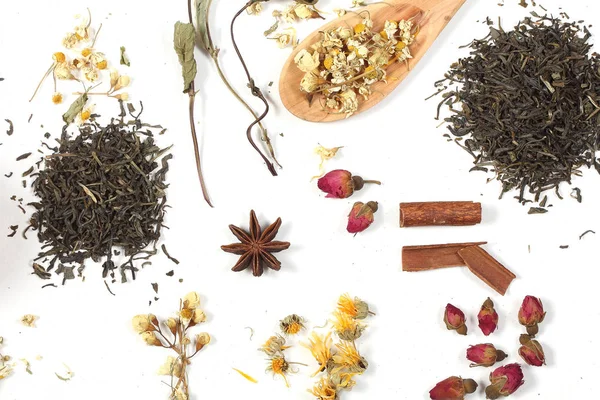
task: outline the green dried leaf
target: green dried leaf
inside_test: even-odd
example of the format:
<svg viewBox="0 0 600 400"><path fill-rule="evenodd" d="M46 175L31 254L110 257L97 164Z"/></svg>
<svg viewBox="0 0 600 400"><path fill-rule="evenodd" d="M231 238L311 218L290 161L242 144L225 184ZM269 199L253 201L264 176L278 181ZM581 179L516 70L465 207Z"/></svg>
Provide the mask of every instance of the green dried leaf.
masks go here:
<svg viewBox="0 0 600 400"><path fill-rule="evenodd" d="M63 121L68 124L72 123L75 119L78 114L81 113L88 99L87 93L84 93L72 103L67 112L63 114Z"/></svg>
<svg viewBox="0 0 600 400"><path fill-rule="evenodd" d="M120 49L120 64L123 65L130 67L130 61L125 53L126 49L124 46L121 46Z"/></svg>
<svg viewBox="0 0 600 400"><path fill-rule="evenodd" d="M197 65L194 57L195 33L193 24L177 22L175 25L174 36L174 48L178 56L179 61L182 67L182 74L184 82L184 93L188 93L195 78L197 71Z"/></svg>
<svg viewBox="0 0 600 400"><path fill-rule="evenodd" d="M196 18L198 34L200 40L198 44L202 48L210 54L212 54L213 50L213 44L210 36L209 23L208 19L210 7L212 0L197 0L196 9Z"/></svg>

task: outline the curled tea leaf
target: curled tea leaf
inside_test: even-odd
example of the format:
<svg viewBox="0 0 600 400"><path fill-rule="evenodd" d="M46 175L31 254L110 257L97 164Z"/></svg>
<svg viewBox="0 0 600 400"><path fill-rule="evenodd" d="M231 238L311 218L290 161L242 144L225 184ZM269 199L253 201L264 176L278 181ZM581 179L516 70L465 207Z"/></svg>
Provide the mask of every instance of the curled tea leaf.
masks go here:
<svg viewBox="0 0 600 400"><path fill-rule="evenodd" d="M82 112L85 105L88 99L87 93L83 93L73 102L69 108L66 113L64 113L62 117L64 122L68 124L72 123L78 115Z"/></svg>
<svg viewBox="0 0 600 400"><path fill-rule="evenodd" d="M178 56L179 61L182 67L182 74L184 82L184 87L183 92L188 93L195 78L197 71L197 67L193 52L195 43L195 32L193 24L177 22L175 25L174 36L174 48Z"/></svg>

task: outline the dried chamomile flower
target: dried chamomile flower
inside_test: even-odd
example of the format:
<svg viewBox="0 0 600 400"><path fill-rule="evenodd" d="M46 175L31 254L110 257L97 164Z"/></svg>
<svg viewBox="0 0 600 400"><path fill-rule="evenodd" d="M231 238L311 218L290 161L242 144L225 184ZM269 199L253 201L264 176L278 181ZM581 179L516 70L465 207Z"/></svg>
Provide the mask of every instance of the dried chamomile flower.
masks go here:
<svg viewBox="0 0 600 400"><path fill-rule="evenodd" d="M322 159L319 165L319 175L313 176L311 179L312 182L315 178L319 178L323 176L325 172L324 166L324 162L336 156L337 152L344 146L330 148L326 148L319 144L315 149L315 153Z"/></svg>
<svg viewBox="0 0 600 400"><path fill-rule="evenodd" d="M93 111L94 105L88 105L78 114L77 119L77 123L80 125L89 121L93 113Z"/></svg>
<svg viewBox="0 0 600 400"><path fill-rule="evenodd" d="M270 357L271 357L279 353L281 353L290 347L285 345L286 341L285 338L279 335L275 335L270 337L261 347L259 350L263 351Z"/></svg>
<svg viewBox="0 0 600 400"><path fill-rule="evenodd" d="M53 104L61 104L63 100L63 96L61 93L57 92L53 94L52 99Z"/></svg>
<svg viewBox="0 0 600 400"><path fill-rule="evenodd" d="M172 356L168 356L165 362L159 369L157 372L159 376L160 375L172 376L177 378L181 378L181 373L183 369L182 367L181 360Z"/></svg>
<svg viewBox="0 0 600 400"><path fill-rule="evenodd" d="M284 48L290 45L294 47L297 45L297 36L296 29L292 27L289 27L284 30L280 32L274 34L274 36L269 38L277 41L278 48Z"/></svg>
<svg viewBox="0 0 600 400"><path fill-rule="evenodd" d="M247 13L250 15L259 15L262 11L262 3L260 2L255 2L246 8Z"/></svg>
<svg viewBox="0 0 600 400"><path fill-rule="evenodd" d="M354 319L347 314L337 311L333 313L334 317L332 322L335 330L339 338L346 341L353 341L361 337L364 327L360 324Z"/></svg>
<svg viewBox="0 0 600 400"><path fill-rule="evenodd" d="M55 67L54 68L54 75L56 79L63 80L76 80L75 76L72 73L69 64L65 62L61 62L63 63L56 63Z"/></svg>
<svg viewBox="0 0 600 400"><path fill-rule="evenodd" d="M327 364L331 358L331 347L332 345L331 332L329 332L324 336L320 335L315 332L312 332L308 344L301 343L302 346L310 350L313 356L316 360L319 365L319 367L315 373L311 377L315 376L319 373L325 371L327 368Z"/></svg>
<svg viewBox="0 0 600 400"><path fill-rule="evenodd" d="M304 319L296 314L292 314L280 321L280 328L283 333L287 335L294 335L298 333L305 328L304 323Z"/></svg>
<svg viewBox="0 0 600 400"><path fill-rule="evenodd" d="M368 362L360 355L353 342L344 341L336 344L338 351L332 356L333 364L332 372L339 371L343 369L352 374L362 374L368 367Z"/></svg>
<svg viewBox="0 0 600 400"><path fill-rule="evenodd" d="M25 326L30 327L35 327L35 322L38 318L38 317L31 314L26 314L28 315L24 315L21 319L21 323Z"/></svg>
<svg viewBox="0 0 600 400"><path fill-rule="evenodd" d="M308 73L313 71L319 67L320 63L319 54L316 50L312 55L307 50L303 49L295 56L294 60L298 68L302 71Z"/></svg>
<svg viewBox="0 0 600 400"><path fill-rule="evenodd" d="M323 17L315 7L311 5L303 4L296 4L294 7L294 12L299 19L304 20L317 18L324 19Z"/></svg>
<svg viewBox="0 0 600 400"><path fill-rule="evenodd" d="M275 355L270 359L267 367L267 371L271 371L274 375L278 375L282 376L284 380L287 387L289 387L289 383L286 375L290 369L289 363L288 363L283 355Z"/></svg>
<svg viewBox="0 0 600 400"><path fill-rule="evenodd" d="M339 297L338 304L338 310L343 313L355 319L365 319L370 313L369 309L368 304L357 297L351 298L347 293Z"/></svg>

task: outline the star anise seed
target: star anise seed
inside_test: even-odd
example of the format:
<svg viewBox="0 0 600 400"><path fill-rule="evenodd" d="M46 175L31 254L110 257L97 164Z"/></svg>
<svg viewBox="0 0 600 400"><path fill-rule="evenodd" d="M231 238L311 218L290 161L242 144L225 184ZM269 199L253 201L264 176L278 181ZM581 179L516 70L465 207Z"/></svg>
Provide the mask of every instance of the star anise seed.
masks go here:
<svg viewBox="0 0 600 400"><path fill-rule="evenodd" d="M265 266L277 271L281 269L281 263L270 253L275 253L289 248L290 242L275 241L273 240L277 234L282 222L280 217L262 232L254 210L251 210L250 217L250 231L247 232L233 225L229 225L230 229L240 242L228 245L221 246L221 249L226 252L236 254L241 256L231 271L240 272L251 266L253 275L257 277L262 275Z"/></svg>

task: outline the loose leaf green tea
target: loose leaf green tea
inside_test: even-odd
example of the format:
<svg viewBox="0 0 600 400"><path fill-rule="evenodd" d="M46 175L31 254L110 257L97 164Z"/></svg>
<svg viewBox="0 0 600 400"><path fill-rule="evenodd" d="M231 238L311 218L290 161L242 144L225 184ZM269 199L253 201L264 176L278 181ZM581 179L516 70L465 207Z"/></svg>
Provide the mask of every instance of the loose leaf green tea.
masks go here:
<svg viewBox="0 0 600 400"><path fill-rule="evenodd" d="M119 119L112 118L106 126L93 121L82 125L76 135L72 136L64 129L56 152L46 157L43 166L36 172L32 187L37 200L29 204L36 209L30 220L30 227L36 230L42 247L34 265L34 273L44 279L50 278L49 274L58 262L57 274L63 274L63 282L75 278L73 268L62 264L75 263L80 265L79 274L86 260L103 261L103 277L114 276L114 270L120 268L113 260L113 248L120 248L128 259L120 266L121 281L126 281L125 271L129 270L135 280L135 260L156 254L156 242L160 237L166 206L166 188L165 177L168 170L168 160L173 157L155 144L152 131L139 120L139 114L128 122L124 121L125 113L123 108ZM48 260L47 267L39 265ZM146 249L154 245L153 251Z"/></svg>
<svg viewBox="0 0 600 400"><path fill-rule="evenodd" d="M178 56L182 69L182 74L184 82L184 87L183 92L186 93L190 90L192 83L196 76L197 70L196 62L194 57L195 33L193 24L189 23L176 22L174 34L174 48Z"/></svg>
<svg viewBox="0 0 600 400"><path fill-rule="evenodd" d="M591 35L587 28L555 18L544 16L534 20L526 18L510 31L491 28L489 35L470 44L471 55L453 64L445 79L436 83L446 93L437 110L445 103L451 108L452 115L446 119L450 133L456 137L456 142L474 157L477 170L491 166L498 180L502 182L502 194L514 189L519 191L518 201L525 203L525 190L529 191L538 202L543 192L550 189L557 190L562 182L570 183L572 175L580 175L582 167L595 167L600 173L600 164L596 156L600 143L600 59L596 53L591 53L589 39Z"/></svg>

